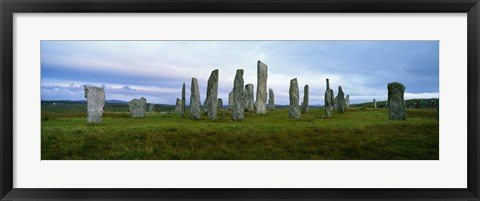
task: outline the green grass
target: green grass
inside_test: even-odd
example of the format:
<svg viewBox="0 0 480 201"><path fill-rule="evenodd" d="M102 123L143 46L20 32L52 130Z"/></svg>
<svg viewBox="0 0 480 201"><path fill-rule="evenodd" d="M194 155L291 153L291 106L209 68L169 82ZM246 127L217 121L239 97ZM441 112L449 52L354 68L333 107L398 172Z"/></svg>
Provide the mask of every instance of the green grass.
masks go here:
<svg viewBox="0 0 480 201"><path fill-rule="evenodd" d="M128 112L105 112L102 125L92 126L86 124L86 112L54 112L48 109L42 110L41 134L42 138L41 160L69 159L94 160L127 160L131 159L142 160L146 159L161 160L179 159L196 160L212 159L257 160L380 160L400 159L413 160L439 160L439 127L436 110L420 109L407 109L408 121L394 121L388 119L387 109L352 108L341 114L335 112L329 120L323 117L324 109L314 108L307 114L302 114L301 119L288 119L288 109L281 109L262 115L247 113L244 121L237 122L231 121L231 112L220 112L218 120L210 121L205 114L201 120L182 119L180 115L169 113L147 113L145 118L137 119L131 118Z"/></svg>

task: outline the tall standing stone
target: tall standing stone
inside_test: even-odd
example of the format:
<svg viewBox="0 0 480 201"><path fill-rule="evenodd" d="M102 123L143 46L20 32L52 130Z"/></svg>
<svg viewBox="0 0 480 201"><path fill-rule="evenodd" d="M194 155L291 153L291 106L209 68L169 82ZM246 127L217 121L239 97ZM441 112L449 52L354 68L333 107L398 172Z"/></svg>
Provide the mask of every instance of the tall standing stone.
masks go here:
<svg viewBox="0 0 480 201"><path fill-rule="evenodd" d="M232 90L229 94L228 105L229 103L229 109L233 109L234 101L233 103L234 95L233 97L233 92Z"/></svg>
<svg viewBox="0 0 480 201"><path fill-rule="evenodd" d="M296 78L295 78L290 81L289 96L290 103L289 108L289 118L293 119L297 119L300 118L299 101L299 92L298 83Z"/></svg>
<svg viewBox="0 0 480 201"><path fill-rule="evenodd" d="M378 108L377 107L376 99L373 99L374 107L374 108Z"/></svg>
<svg viewBox="0 0 480 201"><path fill-rule="evenodd" d="M268 105L268 109L272 111L276 110L275 109L274 97L274 93L272 89L269 89L269 94Z"/></svg>
<svg viewBox="0 0 480 201"><path fill-rule="evenodd" d="M197 120L201 118L201 107L200 94L199 89L198 82L197 78L192 78L191 83L191 88L190 107L190 119L195 120Z"/></svg>
<svg viewBox="0 0 480 201"><path fill-rule="evenodd" d="M218 85L219 75L219 71L218 69L214 69L216 70L212 71L209 79L208 86L209 93L208 96L210 110L208 111L208 115L209 119L213 120L217 118L218 106Z"/></svg>
<svg viewBox="0 0 480 201"><path fill-rule="evenodd" d="M255 109L257 114L266 114L267 112L266 106L267 100L267 89L266 91L268 72L268 66L260 61L258 61L257 64L257 92L256 96Z"/></svg>
<svg viewBox="0 0 480 201"><path fill-rule="evenodd" d="M151 103L149 105L149 112L154 112L154 108L155 104ZM177 100L179 100L178 97Z"/></svg>
<svg viewBox="0 0 480 201"><path fill-rule="evenodd" d="M324 96L324 107L325 109L324 114L325 112L325 117L331 117L331 114L334 102L333 101L333 91L334 90L330 89L329 83L329 79L326 79L326 88Z"/></svg>
<svg viewBox="0 0 480 201"><path fill-rule="evenodd" d="M333 89L330 89L331 97L331 104L332 102L331 112L333 112L335 108L335 100L334 93Z"/></svg>
<svg viewBox="0 0 480 201"><path fill-rule="evenodd" d="M182 118L185 118L186 116L186 96L185 87L185 83L183 83L182 92L181 106L181 110Z"/></svg>
<svg viewBox="0 0 480 201"><path fill-rule="evenodd" d="M338 93L336 98L337 104L337 112L342 113L345 111L345 105L344 100L345 102L344 95L341 85L340 87L339 85L338 89Z"/></svg>
<svg viewBox="0 0 480 201"><path fill-rule="evenodd" d="M206 112L210 120L213 120L217 118L217 112L218 92L218 81L219 73L218 69L214 69L216 70L212 71L207 84L207 93L204 108L206 108Z"/></svg>
<svg viewBox="0 0 480 201"><path fill-rule="evenodd" d="M129 104L129 110L131 114L131 117L136 118L143 118L145 115L146 108L146 104L147 100L143 97L142 97L139 99L135 98L130 101L129 100L128 106Z"/></svg>
<svg viewBox="0 0 480 201"><path fill-rule="evenodd" d="M309 103L309 87L310 86L306 85L304 87L304 95L302 105L302 113L308 113Z"/></svg>
<svg viewBox="0 0 480 201"><path fill-rule="evenodd" d="M177 98L176 101L175 110L175 114L181 114L182 111L181 108L182 110L181 106L182 102L181 99Z"/></svg>
<svg viewBox="0 0 480 201"><path fill-rule="evenodd" d="M223 107L223 100L220 98L218 98L217 105L217 111L222 111Z"/></svg>
<svg viewBox="0 0 480 201"><path fill-rule="evenodd" d="M388 101L389 115L389 119L394 120L406 120L407 118L405 106L404 96L405 86L402 84L398 82L393 82L388 84L387 89L388 87Z"/></svg>
<svg viewBox="0 0 480 201"><path fill-rule="evenodd" d="M244 86L243 73L244 73L243 69L238 69L236 72L235 81L234 79L233 96L233 108L232 119L235 121L240 121L244 119L244 107L243 103L244 99Z"/></svg>
<svg viewBox="0 0 480 201"><path fill-rule="evenodd" d="M86 99L87 97L87 123L90 124L101 124L102 122L103 109L105 104L105 94L104 89L103 87L85 86L84 87L84 95Z"/></svg>
<svg viewBox="0 0 480 201"><path fill-rule="evenodd" d="M206 114L207 114L208 111L207 98L206 98L203 103L203 107L202 110L203 108L203 113ZM208 87L207 90L208 92Z"/></svg>
<svg viewBox="0 0 480 201"><path fill-rule="evenodd" d="M245 86L245 99L244 106L245 111L252 112L254 109L254 88L253 84L248 84L246 85Z"/></svg>
<svg viewBox="0 0 480 201"><path fill-rule="evenodd" d="M349 99L349 95L346 95L344 103L345 103L345 109L348 109L350 105Z"/></svg>

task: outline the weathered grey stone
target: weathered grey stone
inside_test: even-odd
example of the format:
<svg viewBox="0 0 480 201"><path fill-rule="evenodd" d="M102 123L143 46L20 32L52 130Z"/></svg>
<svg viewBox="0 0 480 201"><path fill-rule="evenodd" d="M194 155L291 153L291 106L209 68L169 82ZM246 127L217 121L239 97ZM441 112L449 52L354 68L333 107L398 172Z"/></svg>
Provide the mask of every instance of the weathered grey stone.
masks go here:
<svg viewBox="0 0 480 201"><path fill-rule="evenodd" d="M290 103L289 108L289 118L293 119L297 119L300 118L299 101L299 92L298 83L296 78L295 78L290 81L289 96Z"/></svg>
<svg viewBox="0 0 480 201"><path fill-rule="evenodd" d="M336 98L337 102L337 112L342 113L345 111L345 102L344 104L345 99L344 98L344 94L341 86L339 86L338 89L338 93Z"/></svg>
<svg viewBox="0 0 480 201"><path fill-rule="evenodd" d="M398 82L393 82L388 84L387 89L388 87L388 101L389 115L389 119L394 120L406 120L407 118L405 106L404 96L405 86L402 84Z"/></svg>
<svg viewBox="0 0 480 201"><path fill-rule="evenodd" d="M130 101L129 102L129 110L131 114L131 117L136 118L143 118L145 114L146 108L146 100L143 96L139 99L135 98Z"/></svg>
<svg viewBox="0 0 480 201"><path fill-rule="evenodd" d="M192 78L191 83L191 88L190 107L190 119L195 120L197 120L201 118L201 108L200 93L199 89L198 82L197 78Z"/></svg>
<svg viewBox="0 0 480 201"><path fill-rule="evenodd" d="M182 105L181 107L182 103L182 100L178 98L176 100L175 110L175 114L181 114L182 112Z"/></svg>
<svg viewBox="0 0 480 201"><path fill-rule="evenodd" d="M240 121L244 119L244 102L243 104L244 96L244 86L243 73L244 73L243 69L238 69L236 72L235 81L234 79L233 96L233 106L232 119L235 121Z"/></svg>
<svg viewBox="0 0 480 201"><path fill-rule="evenodd" d="M228 105L229 103L229 109L233 109L234 101L233 103L234 95L233 97L233 92L232 90L229 94Z"/></svg>
<svg viewBox="0 0 480 201"><path fill-rule="evenodd" d="M308 113L309 105L309 87L310 86L306 85L304 87L304 95L301 110L302 108L301 112L304 113Z"/></svg>
<svg viewBox="0 0 480 201"><path fill-rule="evenodd" d="M374 108L378 108L377 107L376 99L373 99L374 107Z"/></svg>
<svg viewBox="0 0 480 201"><path fill-rule="evenodd" d="M84 87L84 95L86 99L87 97L87 123L90 124L101 124L102 122L103 109L105 104L105 94L104 89L103 87L85 86Z"/></svg>
<svg viewBox="0 0 480 201"><path fill-rule="evenodd" d="M206 98L203 103L203 105L202 109L204 114L207 114L208 109L207 100Z"/></svg>
<svg viewBox="0 0 480 201"><path fill-rule="evenodd" d="M217 111L222 111L223 109L223 100L220 98L218 98L217 105Z"/></svg>
<svg viewBox="0 0 480 201"><path fill-rule="evenodd" d="M269 94L268 105L268 109L272 111L276 110L275 109L274 97L274 93L272 89L269 89Z"/></svg>
<svg viewBox="0 0 480 201"><path fill-rule="evenodd" d="M180 107L182 118L185 118L186 116L186 96L185 87L185 83L183 83L182 90L181 109Z"/></svg>
<svg viewBox="0 0 480 201"><path fill-rule="evenodd" d="M331 117L331 114L334 102L333 99L333 90L330 89L329 80L330 79L326 79L326 88L324 96L324 106L325 110L324 113L325 117Z"/></svg>
<svg viewBox="0 0 480 201"><path fill-rule="evenodd" d="M268 69L267 65L263 63L259 60L257 63L257 89L255 106L256 114L266 114L267 112L266 104L267 102L267 87Z"/></svg>
<svg viewBox="0 0 480 201"><path fill-rule="evenodd" d="M149 110L147 111L151 112L155 112L154 111L155 104L151 103L149 105ZM179 100L178 97L177 100Z"/></svg>
<svg viewBox="0 0 480 201"><path fill-rule="evenodd" d="M218 90L218 81L219 73L218 69L214 69L216 70L212 71L207 84L207 94L205 106L207 113L208 117L210 120L214 120L217 118L217 114Z"/></svg>
<svg viewBox="0 0 480 201"><path fill-rule="evenodd" d="M349 99L349 95L346 95L344 103L345 105L345 109L348 109L350 105Z"/></svg>
<svg viewBox="0 0 480 201"><path fill-rule="evenodd" d="M330 89L331 95L331 104L332 102L331 112L333 112L335 108L335 100L334 93L333 89Z"/></svg>
<svg viewBox="0 0 480 201"><path fill-rule="evenodd" d="M252 84L248 84L246 85L245 86L245 93L244 106L245 111L252 112L254 109L254 85Z"/></svg>

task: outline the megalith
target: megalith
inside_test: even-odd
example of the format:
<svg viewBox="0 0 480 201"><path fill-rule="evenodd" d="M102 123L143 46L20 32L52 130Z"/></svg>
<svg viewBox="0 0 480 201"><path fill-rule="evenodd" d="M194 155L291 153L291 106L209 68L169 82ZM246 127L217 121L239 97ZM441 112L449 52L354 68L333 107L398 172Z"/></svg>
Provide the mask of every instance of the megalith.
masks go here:
<svg viewBox="0 0 480 201"><path fill-rule="evenodd" d="M88 86L84 86L84 95L86 99L87 97L87 123L90 124L101 124L102 122L103 109L105 105L105 95L104 88L102 87Z"/></svg>
<svg viewBox="0 0 480 201"><path fill-rule="evenodd" d="M269 91L268 107L269 110L274 111L275 109L274 94L273 89L270 88Z"/></svg>
<svg viewBox="0 0 480 201"><path fill-rule="evenodd" d="M185 83L183 83L182 90L181 109L180 107L182 118L185 118L186 116L186 96L185 87Z"/></svg>
<svg viewBox="0 0 480 201"><path fill-rule="evenodd" d="M295 78L290 81L289 94L290 105L289 106L289 118L293 119L297 119L300 118L299 103L299 92L298 83L296 78Z"/></svg>
<svg viewBox="0 0 480 201"><path fill-rule="evenodd" d="M129 100L128 106L129 104L129 110L131 114L131 117L136 118L143 118L145 115L146 108L146 104L147 100L143 97L142 97L139 99L135 98L130 101Z"/></svg>
<svg viewBox="0 0 480 201"><path fill-rule="evenodd" d="M335 109L336 104L335 106L335 100L336 100L334 96L334 92L333 89L330 89L331 97L331 102L332 104L331 111L332 113Z"/></svg>
<svg viewBox="0 0 480 201"><path fill-rule="evenodd" d="M237 69L234 81L233 94L233 106L232 119L235 121L240 121L244 119L244 83L243 76L244 72L243 69Z"/></svg>
<svg viewBox="0 0 480 201"><path fill-rule="evenodd" d="M223 100L220 98L218 98L217 105L217 111L222 111L223 109Z"/></svg>
<svg viewBox="0 0 480 201"><path fill-rule="evenodd" d="M334 102L333 99L333 90L330 89L329 80L330 79L326 79L326 88L324 96L324 106L325 110L324 113L325 117L331 117L331 114Z"/></svg>
<svg viewBox="0 0 480 201"><path fill-rule="evenodd" d="M181 112L181 108L182 100L178 98L176 99L175 110L175 114L181 114L182 110Z"/></svg>
<svg viewBox="0 0 480 201"><path fill-rule="evenodd" d="M337 106L337 112L342 113L345 111L345 105L344 101L345 101L344 93L341 86L339 86L338 89L338 93L336 98Z"/></svg>
<svg viewBox="0 0 480 201"><path fill-rule="evenodd" d="M407 118L405 105L404 96L405 86L402 84L398 82L393 82L388 84L387 89L388 87L388 101L389 115L389 119L394 120L406 120Z"/></svg>
<svg viewBox="0 0 480 201"><path fill-rule="evenodd" d="M266 104L267 102L267 90L266 92L267 87L268 69L267 65L263 63L259 60L257 63L257 89L255 106L256 114L266 114L267 112Z"/></svg>
<svg viewBox="0 0 480 201"><path fill-rule="evenodd" d="M207 91L206 100L204 106L206 109L207 114L209 119L213 120L217 118L217 114L218 92L218 87L219 69L214 69L216 70L212 71L207 84Z"/></svg>
<svg viewBox="0 0 480 201"><path fill-rule="evenodd" d="M234 105L233 99L234 99L233 95L233 91L232 90L229 94L228 105L229 103L229 109L233 109L233 103Z"/></svg>
<svg viewBox="0 0 480 201"><path fill-rule="evenodd" d="M350 105L349 99L349 95L346 95L344 102L345 107L343 108L348 109Z"/></svg>
<svg viewBox="0 0 480 201"><path fill-rule="evenodd" d="M309 87L310 86L306 85L304 87L304 95L302 105L301 112L304 113L308 113L309 103Z"/></svg>
<svg viewBox="0 0 480 201"><path fill-rule="evenodd" d="M249 84L245 85L245 93L244 106L245 111L252 112L253 112L254 108L254 85L252 84Z"/></svg>
<svg viewBox="0 0 480 201"><path fill-rule="evenodd" d="M191 83L191 87L190 106L190 119L195 120L197 120L201 118L201 105L200 94L199 89L198 82L197 78L192 78Z"/></svg>

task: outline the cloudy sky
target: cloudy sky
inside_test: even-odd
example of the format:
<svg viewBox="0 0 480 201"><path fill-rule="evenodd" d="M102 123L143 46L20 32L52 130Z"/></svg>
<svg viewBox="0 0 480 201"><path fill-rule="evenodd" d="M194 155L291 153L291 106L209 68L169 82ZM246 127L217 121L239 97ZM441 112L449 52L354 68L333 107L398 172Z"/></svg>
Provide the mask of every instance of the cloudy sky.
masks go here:
<svg viewBox="0 0 480 201"><path fill-rule="evenodd" d="M207 81L212 70L219 69L219 96L228 104L228 94L232 89L236 69L244 69L244 82L254 84L256 92L257 61L259 60L268 65L268 76L267 87L274 90L276 104L288 104L288 94L290 79L298 78L301 97L303 94L303 87L308 84L310 88L310 104L315 105L323 105L323 96L326 87L325 79L329 78L335 95L338 91L338 86L342 86L344 93L349 94L351 103L371 102L373 98L380 100L387 100L387 83L395 81L403 83L406 87L405 98L438 98L439 86L439 41L41 41L41 100L84 100L83 85L104 86L107 99L128 101L134 98L144 97L152 103L175 104L175 98L181 98L181 86L184 81L187 89L187 103L189 102L191 78L195 77L199 81L201 100L205 98Z"/></svg>

